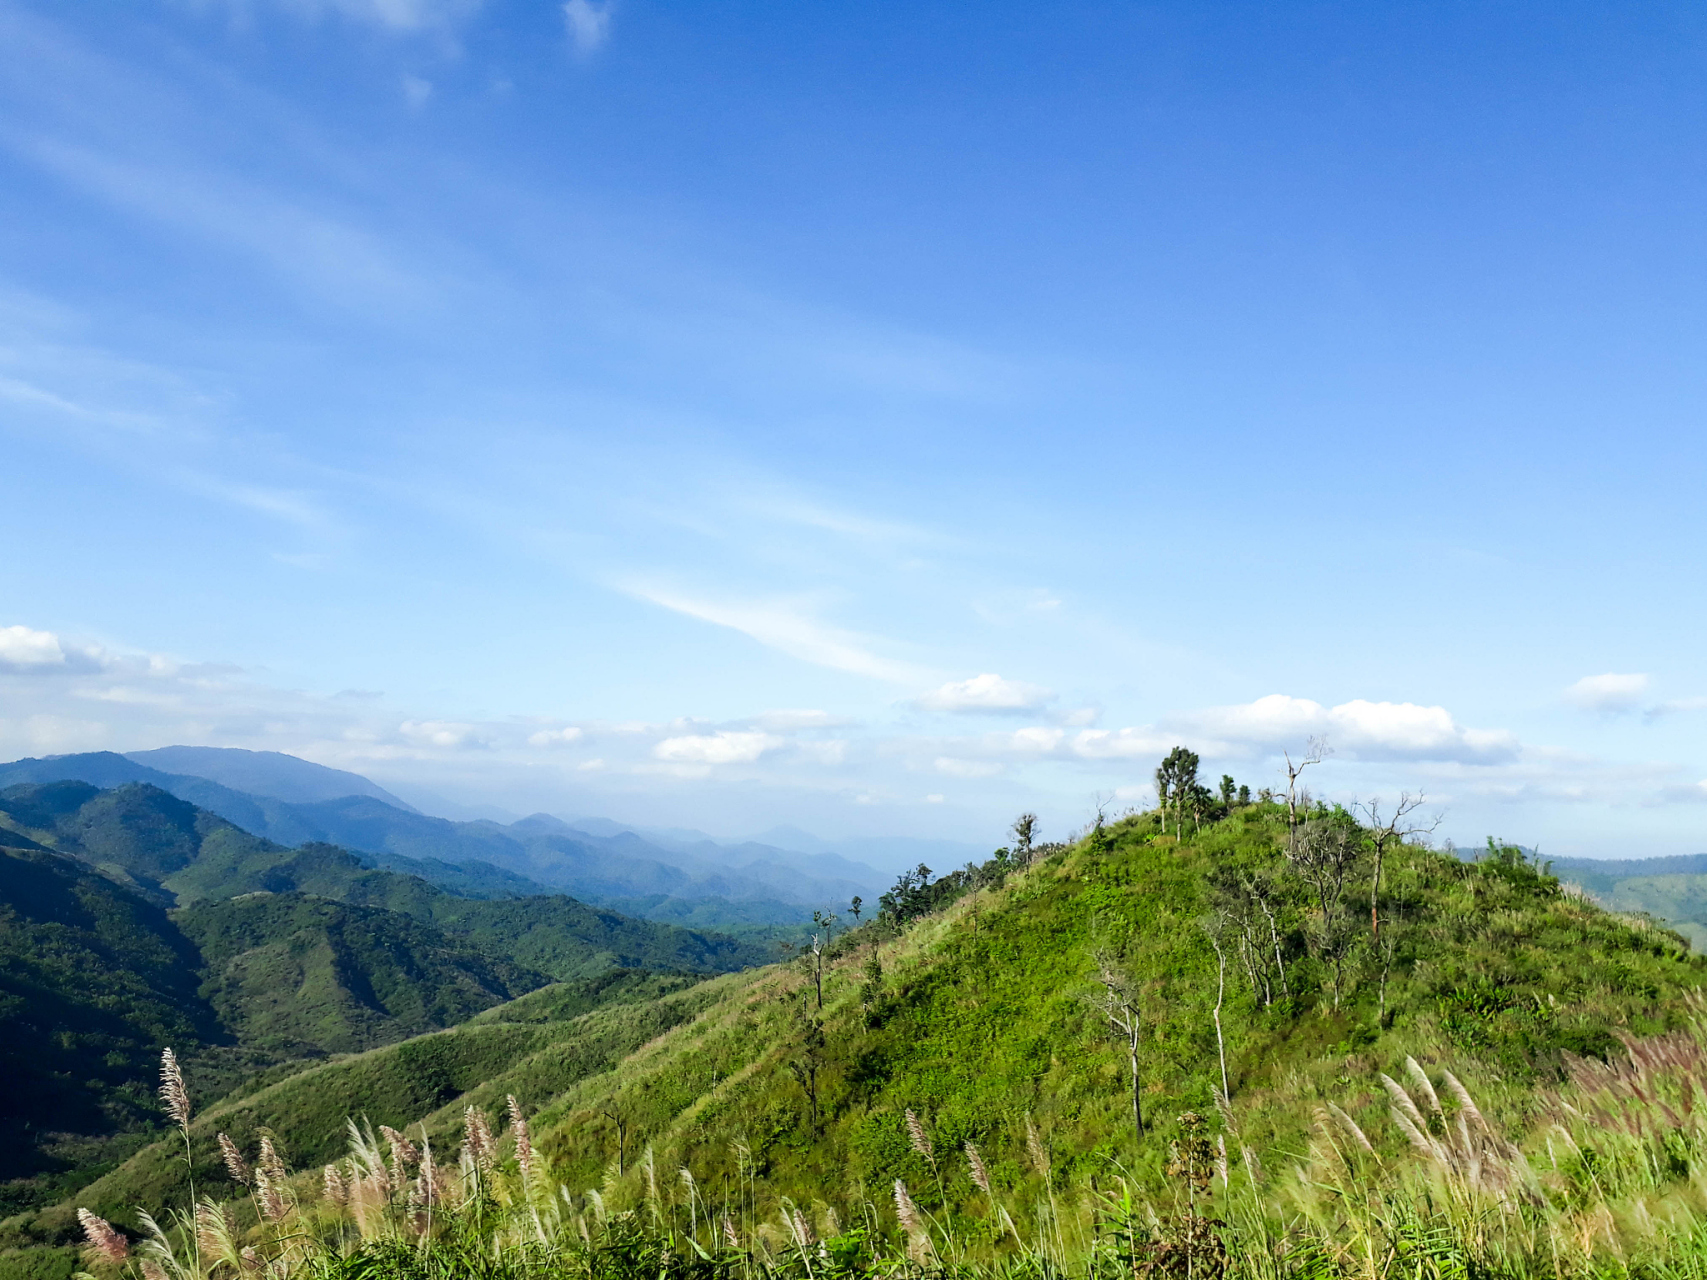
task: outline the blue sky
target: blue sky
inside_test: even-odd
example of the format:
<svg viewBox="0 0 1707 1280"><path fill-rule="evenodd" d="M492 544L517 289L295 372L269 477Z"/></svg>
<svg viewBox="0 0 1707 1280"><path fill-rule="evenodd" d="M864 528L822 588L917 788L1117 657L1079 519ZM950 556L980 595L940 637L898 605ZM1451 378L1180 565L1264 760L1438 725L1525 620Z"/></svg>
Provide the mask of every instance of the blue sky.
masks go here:
<svg viewBox="0 0 1707 1280"><path fill-rule="evenodd" d="M474 0L88 0L75 6L0 2L0 661L0 749L11 755L191 742L287 750L460 802L747 831L787 821L827 834L925 834L991 842L1021 807L1059 835L1104 803L1142 805L1154 761L1178 740L1253 787L1275 782L1280 751L1323 733L1335 749L1316 786L1339 799L1425 790L1460 843L1495 832L1560 854L1696 853L1707 808L1701 513L1707 15L1644 5L816 5Z"/></svg>

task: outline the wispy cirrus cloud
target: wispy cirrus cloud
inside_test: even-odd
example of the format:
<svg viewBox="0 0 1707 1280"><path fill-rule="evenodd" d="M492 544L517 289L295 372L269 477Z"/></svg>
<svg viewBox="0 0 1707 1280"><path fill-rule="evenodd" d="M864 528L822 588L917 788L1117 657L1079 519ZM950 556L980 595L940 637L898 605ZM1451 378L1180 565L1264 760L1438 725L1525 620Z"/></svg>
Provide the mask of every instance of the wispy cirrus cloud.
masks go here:
<svg viewBox="0 0 1707 1280"><path fill-rule="evenodd" d="M600 49L609 40L612 20L612 3L599 3L594 0L568 0L562 7L567 31L573 50L580 56L588 56Z"/></svg>
<svg viewBox="0 0 1707 1280"><path fill-rule="evenodd" d="M192 8L222 8L238 21L251 21L257 9L270 8L305 21L319 21L331 17L346 19L397 33L408 33L447 28L463 23L481 9L483 0L188 0Z"/></svg>
<svg viewBox="0 0 1707 1280"><path fill-rule="evenodd" d="M924 672L918 665L877 653L877 639L831 626L814 618L803 603L785 600L753 601L710 600L644 584L630 583L623 588L627 593L672 611L745 634L762 645L808 663L892 683L919 683Z"/></svg>

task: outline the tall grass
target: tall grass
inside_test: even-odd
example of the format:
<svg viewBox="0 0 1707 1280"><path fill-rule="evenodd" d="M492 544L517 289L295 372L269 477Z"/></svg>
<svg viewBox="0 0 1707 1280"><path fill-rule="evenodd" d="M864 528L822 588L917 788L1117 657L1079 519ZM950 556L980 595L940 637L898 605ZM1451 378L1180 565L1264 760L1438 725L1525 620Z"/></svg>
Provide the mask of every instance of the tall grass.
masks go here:
<svg viewBox="0 0 1707 1280"><path fill-rule="evenodd" d="M205 1196L132 1243L98 1216L82 1214L91 1280L297 1280L534 1280L829 1280L950 1275L995 1280L1162 1278L1182 1280L1707 1280L1707 998L1693 994L1681 1030L1627 1043L1611 1060L1570 1059L1565 1083L1539 1094L1525 1133L1503 1134L1453 1072L1407 1059L1400 1077L1381 1075L1382 1095L1353 1110L1324 1102L1304 1150L1258 1157L1243 1140L1238 1109L1219 1098L1218 1120L1180 1116L1159 1189L1110 1161L1106 1174L1069 1186L1051 1164L1044 1135L1026 1118L1032 1181L1006 1189L993 1179L975 1145L939 1152L926 1118L909 1115L906 1130L940 1185L943 1161L964 1161L974 1194L927 1211L901 1179L879 1196L852 1191L841 1206L769 1196L744 1145L717 1179L662 1169L648 1147L634 1198L612 1167L599 1187L572 1187L558 1180L531 1142L522 1108L511 1098L501 1133L479 1108L468 1107L455 1154L436 1153L422 1125L408 1132L349 1121L346 1155L314 1172L290 1173L276 1144L264 1137L253 1157L222 1141L226 1167L249 1196L223 1205Z"/></svg>

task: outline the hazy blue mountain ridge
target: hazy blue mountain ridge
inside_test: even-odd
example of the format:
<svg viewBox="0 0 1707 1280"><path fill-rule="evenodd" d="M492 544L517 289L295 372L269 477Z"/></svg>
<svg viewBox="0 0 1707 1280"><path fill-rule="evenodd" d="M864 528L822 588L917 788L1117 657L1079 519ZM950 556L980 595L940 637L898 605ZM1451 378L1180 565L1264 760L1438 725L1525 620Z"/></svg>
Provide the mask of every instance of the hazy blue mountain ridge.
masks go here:
<svg viewBox="0 0 1707 1280"><path fill-rule="evenodd" d="M360 774L319 765L281 752L179 745L125 753L125 759L171 774L200 777L244 793L296 803L310 803L353 795L367 795L404 811L417 812L416 808Z"/></svg>
<svg viewBox="0 0 1707 1280"><path fill-rule="evenodd" d="M204 777L169 773L118 753L100 752L17 761L0 766L0 786L76 779L106 789L134 781L154 786L287 848L321 841L350 849L372 864L414 873L459 893L490 897L521 896L556 890L590 901L723 899L764 904L770 917L802 919L813 907L841 905L857 894L868 898L886 886L886 878L870 867L833 856L795 853L760 845L725 846L708 840L667 850L614 823L608 835L594 834L541 813L508 825L487 820L457 822L398 807L373 794L352 794L304 803L245 793ZM135 755L164 760L221 759L222 748L169 748ZM312 785L329 788L337 778L364 779L295 760L306 770L322 770ZM253 773L258 759L279 753L239 752L237 764ZM298 776L278 785L301 793L310 786Z"/></svg>

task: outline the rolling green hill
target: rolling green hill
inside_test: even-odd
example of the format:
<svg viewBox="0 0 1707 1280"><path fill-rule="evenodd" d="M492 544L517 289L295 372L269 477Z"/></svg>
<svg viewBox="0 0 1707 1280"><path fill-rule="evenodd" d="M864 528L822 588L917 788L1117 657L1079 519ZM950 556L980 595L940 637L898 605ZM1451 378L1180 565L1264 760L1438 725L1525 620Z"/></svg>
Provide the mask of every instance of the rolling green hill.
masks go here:
<svg viewBox="0 0 1707 1280"><path fill-rule="evenodd" d="M1640 912L1661 920L1690 940L1696 950L1707 950L1707 854L1675 857L1625 860L1558 859L1554 865L1559 878L1576 883L1610 909L1625 912Z"/></svg>
<svg viewBox="0 0 1707 1280"><path fill-rule="evenodd" d="M680 901L694 902L696 925L742 924L753 907L781 922L801 923L816 908L872 891L871 868L836 857L751 845L726 849L707 839L659 847L623 827L595 835L540 813L507 825L491 821L456 822L417 812L369 781L286 756L206 748L174 748L127 757L107 751L0 763L0 788L75 780L109 790L140 783L153 787L286 847L325 842L355 851L362 863L416 875L462 896L511 897L561 891L595 903L664 901L663 922L677 922ZM208 777L163 772L144 761L212 771ZM213 780L213 776L268 789L256 795ZM721 900L740 902L740 910L720 912Z"/></svg>
<svg viewBox="0 0 1707 1280"><path fill-rule="evenodd" d="M296 895L260 895L171 912L79 861L48 850L0 849L0 1066L8 1086L0 1092L0 1205L36 1202L59 1186L87 1180L146 1140L159 1124L153 1085L161 1047L173 1045L197 1075L205 1094L220 1094L266 1066L367 1049L455 1023L550 981L546 976L466 944L406 915Z"/></svg>
<svg viewBox="0 0 1707 1280"><path fill-rule="evenodd" d="M1520 1135L1538 1120L1538 1094L1577 1060L1621 1053L1619 1038L1682 1026L1707 967L1676 934L1571 894L1512 848L1474 865L1421 848L1384 842L1377 882L1374 835L1337 811L1315 810L1294 831L1282 805L1253 804L1184 834L1155 814L1130 819L1028 862L1007 855L938 882L908 877L885 900L881 917L835 939L816 973L809 958L583 1013L552 986L481 1014L456 1029L337 1061L218 1105L197 1123L203 1152L215 1131L275 1131L301 1167L337 1154L345 1115L423 1121L436 1146L452 1146L465 1104L494 1111L508 1092L522 1099L553 1174L570 1192L599 1188L610 1211L640 1205L649 1193L636 1153L649 1149L652 1169L690 1169L701 1188L742 1188L762 1217L783 1203L822 1204L850 1222L885 1213L889 1185L902 1178L921 1207L969 1230L988 1219L959 1150L970 1141L1018 1216L1056 1190L1076 1196L1117 1168L1159 1187L1183 1113L1216 1114L1216 1092L1227 1085L1229 1150L1301 1151L1330 1101L1396 1151L1377 1072L1404 1077L1406 1058L1455 1071L1493 1121ZM77 1198L125 1221L127 1204L158 1204L182 1193L181 1170L163 1143L146 1149ZM9 1227L23 1238L50 1239L70 1224L71 1203ZM1110 1031L1109 1000L1135 1029L1135 1045ZM1135 1059L1144 1130L1135 1127L1131 1066ZM933 1147L909 1133L910 1110Z"/></svg>
<svg viewBox="0 0 1707 1280"><path fill-rule="evenodd" d="M403 913L497 956L562 979L587 976L609 967L638 967L718 973L766 961L770 956L760 943L631 918L556 894L501 899L461 897L418 876L367 866L358 856L334 846L313 843L291 851L253 835L150 784L130 784L106 790L76 781L0 790L0 829L19 839L79 856L161 903L188 905L258 892L310 894L356 905Z"/></svg>

